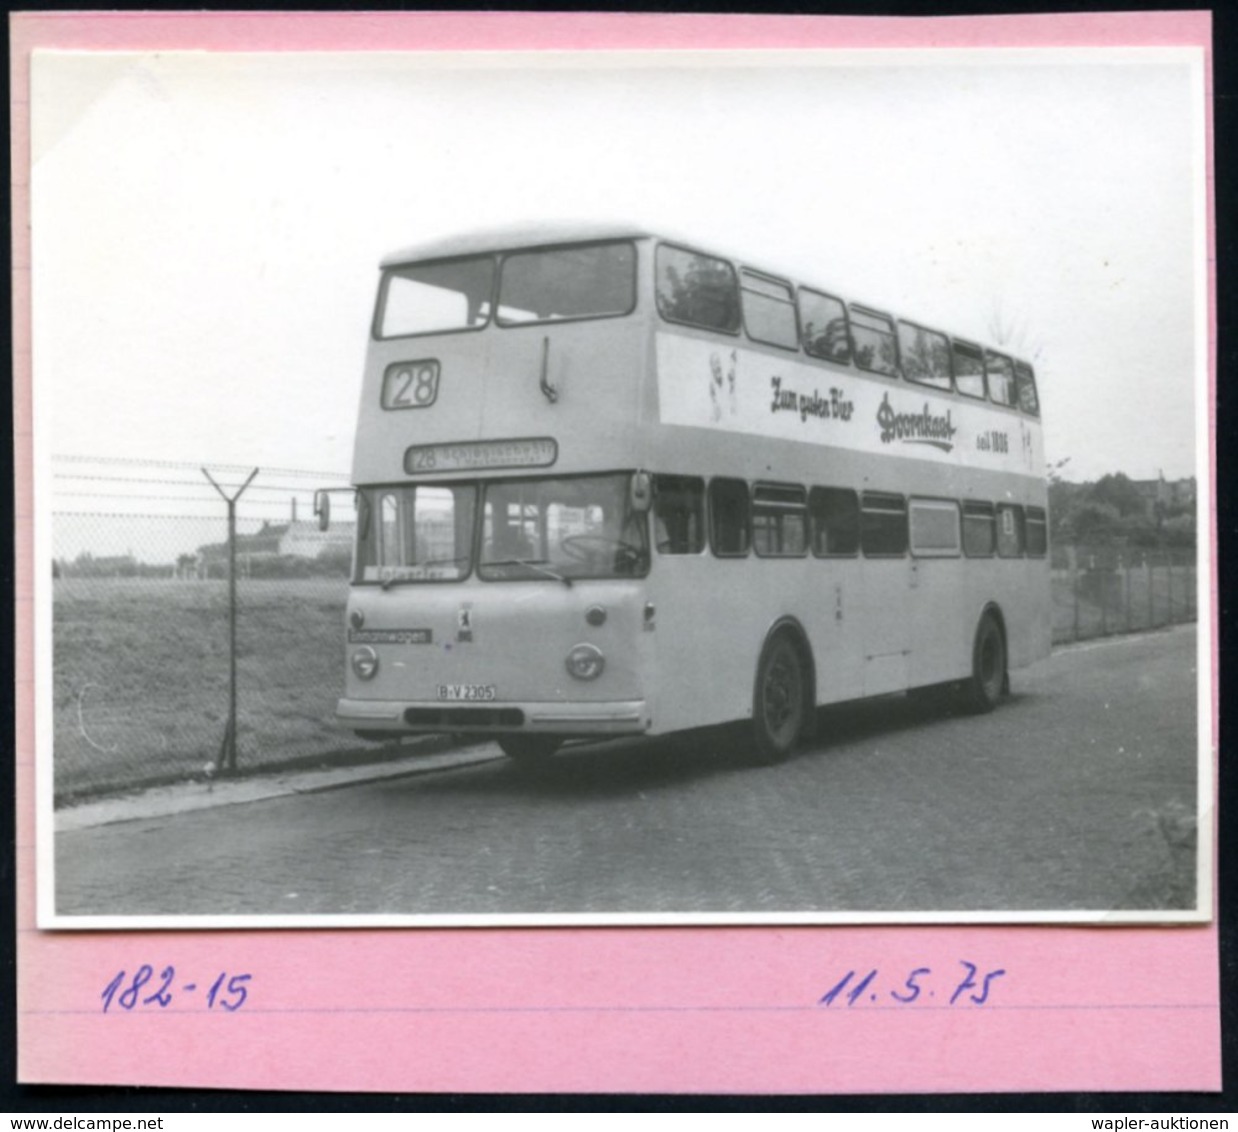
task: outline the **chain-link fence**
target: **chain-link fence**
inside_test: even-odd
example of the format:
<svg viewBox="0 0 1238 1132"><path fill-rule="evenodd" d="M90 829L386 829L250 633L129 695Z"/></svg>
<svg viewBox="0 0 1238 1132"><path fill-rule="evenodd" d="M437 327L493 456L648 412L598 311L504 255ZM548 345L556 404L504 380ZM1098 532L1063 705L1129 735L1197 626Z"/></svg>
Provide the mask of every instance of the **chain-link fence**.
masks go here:
<svg viewBox="0 0 1238 1132"><path fill-rule="evenodd" d="M114 467L57 466L52 569L54 778L56 798L208 774L220 763L229 718L231 566L226 505L196 467L176 464ZM237 713L236 766L241 769L272 765L362 744L335 726L333 712L344 683L343 629L354 522L350 507L338 507L329 532L321 532L311 514L315 486L338 486L344 477L284 470L260 474L238 503L235 540ZM227 467L212 472L231 495L247 476ZM108 500L100 511L77 509L84 497ZM198 514L159 514L169 507Z"/></svg>
<svg viewBox="0 0 1238 1132"><path fill-rule="evenodd" d="M1197 619L1196 560L1192 548L1150 549L1063 546L1054 548L1052 558L1053 640L1055 644L1115 634L1147 630Z"/></svg>
<svg viewBox="0 0 1238 1132"><path fill-rule="evenodd" d="M53 609L54 777L56 798L202 776L223 763L230 704L230 558L226 504L194 464L56 463L56 508L53 515ZM237 769L273 766L341 750L370 748L336 726L333 710L344 685L344 618L355 520L347 495L338 497L331 528L321 533L312 517L313 488L342 485L343 476L284 470L258 474L237 504L236 577ZM1053 637L1057 643L1193 620L1197 612L1194 555L1188 551L1135 551L1060 547L1053 549ZM228 496L241 487L251 469L212 469Z"/></svg>

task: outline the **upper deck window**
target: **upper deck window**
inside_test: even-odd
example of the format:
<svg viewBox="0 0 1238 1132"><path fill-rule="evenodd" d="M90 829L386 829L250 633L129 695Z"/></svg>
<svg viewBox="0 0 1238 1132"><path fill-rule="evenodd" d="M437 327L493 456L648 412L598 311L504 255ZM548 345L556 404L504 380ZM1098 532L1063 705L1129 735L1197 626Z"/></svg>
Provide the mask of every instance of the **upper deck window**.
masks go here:
<svg viewBox="0 0 1238 1132"><path fill-rule="evenodd" d="M740 329L740 307L738 282L733 267L727 261L664 244L658 246L656 260L656 292L659 313L667 320L734 334Z"/></svg>
<svg viewBox="0 0 1238 1132"><path fill-rule="evenodd" d="M741 274L744 323L749 337L757 341L794 350L798 348L798 326L790 287L785 283L744 270Z"/></svg>
<svg viewBox="0 0 1238 1132"><path fill-rule="evenodd" d="M985 363L990 399L999 405L1012 406L1016 405L1015 382L1013 364L1010 358L1002 354L985 350Z"/></svg>
<svg viewBox="0 0 1238 1132"><path fill-rule="evenodd" d="M636 250L631 243L611 243L507 254L502 261L499 294L498 323L508 325L625 315L633 310L636 300L635 279Z"/></svg>
<svg viewBox="0 0 1238 1132"><path fill-rule="evenodd" d="M803 342L806 352L816 357L841 364L850 362L851 350L845 305L839 299L817 292L802 288L799 292L800 319L803 330Z"/></svg>
<svg viewBox="0 0 1238 1132"><path fill-rule="evenodd" d="M969 343L956 340L953 344L952 355L955 385L958 392L971 397L982 399L986 396L985 374L983 354L980 348Z"/></svg>
<svg viewBox="0 0 1238 1132"><path fill-rule="evenodd" d="M1016 362L1014 366L1015 383L1019 407L1023 411L1031 415L1039 415L1039 406L1034 374L1031 366L1022 362Z"/></svg>
<svg viewBox="0 0 1238 1132"><path fill-rule="evenodd" d="M381 288L375 330L377 337L385 339L424 334L479 329L488 321L496 266L491 256L477 256L452 260L399 266L386 271Z"/></svg>
<svg viewBox="0 0 1238 1132"><path fill-rule="evenodd" d="M897 349L894 329L888 316L852 305L850 313L851 330L854 343L855 361L859 367L868 371L890 376L897 375Z"/></svg>
<svg viewBox="0 0 1238 1132"><path fill-rule="evenodd" d="M948 339L942 334L906 321L900 321L898 325L899 341L904 375L908 380L946 390L951 388L950 348Z"/></svg>

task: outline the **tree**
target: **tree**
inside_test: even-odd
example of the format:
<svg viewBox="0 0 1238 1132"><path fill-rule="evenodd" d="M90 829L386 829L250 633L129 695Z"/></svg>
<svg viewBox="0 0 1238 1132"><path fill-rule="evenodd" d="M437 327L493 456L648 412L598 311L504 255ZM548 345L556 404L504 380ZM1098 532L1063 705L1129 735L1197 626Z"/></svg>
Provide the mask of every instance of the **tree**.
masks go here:
<svg viewBox="0 0 1238 1132"><path fill-rule="evenodd" d="M1146 497L1142 495L1129 478L1122 473L1104 475L1090 488L1090 496L1095 502L1109 504L1124 518L1147 516L1150 510Z"/></svg>

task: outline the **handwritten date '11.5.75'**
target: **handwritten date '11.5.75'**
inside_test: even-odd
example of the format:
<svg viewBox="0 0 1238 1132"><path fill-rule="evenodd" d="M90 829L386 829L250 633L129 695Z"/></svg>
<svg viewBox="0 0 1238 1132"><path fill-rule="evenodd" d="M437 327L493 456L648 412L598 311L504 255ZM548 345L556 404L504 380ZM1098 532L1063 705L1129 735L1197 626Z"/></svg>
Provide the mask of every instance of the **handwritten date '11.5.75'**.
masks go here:
<svg viewBox="0 0 1238 1132"><path fill-rule="evenodd" d="M821 997L818 1004L824 1006L842 1005L848 1007L866 1003L871 1004L886 1000L900 1005L938 1003L938 990L942 991L940 1002L948 1006L963 1005L981 1006L991 1001L990 996L995 981L1006 974L1005 969L994 969L982 974L976 965L960 959L964 974L936 975L931 967L917 967L902 977L896 974L892 988L889 979L881 978L878 969L872 969L858 979L856 970L849 971Z"/></svg>

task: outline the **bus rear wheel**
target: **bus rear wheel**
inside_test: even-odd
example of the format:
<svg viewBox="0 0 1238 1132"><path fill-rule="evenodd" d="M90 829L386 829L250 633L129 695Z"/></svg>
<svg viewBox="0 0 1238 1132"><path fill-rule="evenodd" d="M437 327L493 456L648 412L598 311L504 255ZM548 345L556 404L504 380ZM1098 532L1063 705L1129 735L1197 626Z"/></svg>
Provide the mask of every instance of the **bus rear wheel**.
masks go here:
<svg viewBox="0 0 1238 1132"><path fill-rule="evenodd" d="M522 765L535 766L545 764L560 747L562 740L552 736L519 734L499 737L497 741L502 751L515 762Z"/></svg>
<svg viewBox="0 0 1238 1132"><path fill-rule="evenodd" d="M981 619L977 629L973 649L972 675L965 683L963 690L965 705L972 711L978 713L990 712L995 708L1007 686L1007 656L1004 636L996 618L990 613L986 613Z"/></svg>
<svg viewBox="0 0 1238 1132"><path fill-rule="evenodd" d="M800 649L788 632L776 633L764 646L758 664L754 696L753 721L754 761L764 765L780 762L788 757L804 731L808 713L808 669Z"/></svg>

